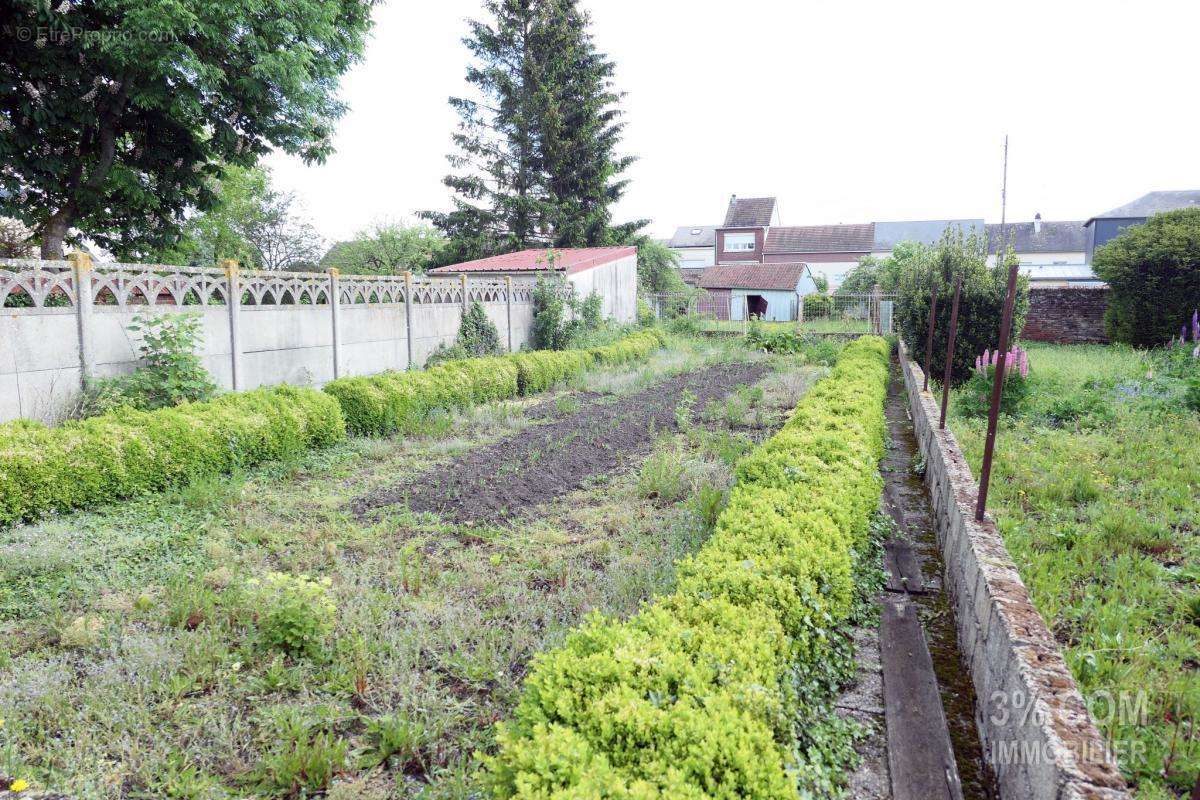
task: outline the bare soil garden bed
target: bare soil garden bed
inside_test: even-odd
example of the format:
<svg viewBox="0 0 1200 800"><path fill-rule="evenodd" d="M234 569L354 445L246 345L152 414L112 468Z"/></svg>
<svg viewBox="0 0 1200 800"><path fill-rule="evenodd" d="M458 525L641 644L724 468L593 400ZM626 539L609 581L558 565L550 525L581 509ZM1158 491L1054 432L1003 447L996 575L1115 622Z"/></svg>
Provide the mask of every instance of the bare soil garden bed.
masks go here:
<svg viewBox="0 0 1200 800"><path fill-rule="evenodd" d="M634 462L650 450L659 431L674 431L681 402L697 410L741 387L757 383L770 368L764 364L735 363L714 365L672 377L641 392L602 402L587 396L580 410L525 429L513 437L466 454L430 472L356 500L354 512L366 517L372 510L402 504L415 512L431 512L456 523L498 523L522 514L539 505L581 488L588 479L606 474Z"/></svg>

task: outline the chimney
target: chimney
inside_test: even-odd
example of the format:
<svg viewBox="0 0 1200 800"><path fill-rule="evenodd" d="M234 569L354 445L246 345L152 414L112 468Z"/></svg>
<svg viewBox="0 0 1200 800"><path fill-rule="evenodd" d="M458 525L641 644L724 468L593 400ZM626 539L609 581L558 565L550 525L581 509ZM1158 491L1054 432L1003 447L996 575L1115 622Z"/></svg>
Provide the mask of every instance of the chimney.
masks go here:
<svg viewBox="0 0 1200 800"><path fill-rule="evenodd" d="M1042 224L1042 218L1040 214L1036 212L1033 224L1034 235L1039 235L1041 230Z"/></svg>

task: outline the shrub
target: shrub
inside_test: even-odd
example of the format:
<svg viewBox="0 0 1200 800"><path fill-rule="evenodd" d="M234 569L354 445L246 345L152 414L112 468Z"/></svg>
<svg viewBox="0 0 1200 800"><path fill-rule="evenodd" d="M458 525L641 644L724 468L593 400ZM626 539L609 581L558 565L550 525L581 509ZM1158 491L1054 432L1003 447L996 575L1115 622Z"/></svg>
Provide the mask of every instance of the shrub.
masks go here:
<svg viewBox="0 0 1200 800"><path fill-rule="evenodd" d="M491 401L540 392L583 371L595 363L607 365L643 358L666 341L659 332L646 331L630 335L612 344L587 350L537 351L498 357L450 361L420 372L387 372L372 376L344 378L330 382L323 389L341 405L348 431L355 434L377 436L416 430L434 411L465 407Z"/></svg>
<svg viewBox="0 0 1200 800"><path fill-rule="evenodd" d="M938 286L938 304L932 355L931 377L937 379L943 377L955 276L962 275L963 281L951 382L955 387L969 378L975 357L984 350L996 348L1007 289L1007 265L988 266L986 242L973 236L964 239L961 233L947 231L936 248L920 250L920 257L909 258L903 266L898 283L897 321L900 333L913 355L924 366L932 285ZM1015 342L1023 328L1029 302L1027 277L1019 276L1010 339Z"/></svg>
<svg viewBox="0 0 1200 800"><path fill-rule="evenodd" d="M568 335L563 315L568 304L563 295L568 286L561 280L538 279L533 294L533 305L534 313L531 332L533 347L538 350L564 350L568 345Z"/></svg>
<svg viewBox="0 0 1200 800"><path fill-rule="evenodd" d="M125 408L89 419L69 422L53 429L26 420L0 425L0 525L36 518L52 512L64 512L191 483L199 479L272 460L295 456L310 448L331 444L345 435L345 424L337 402L318 391L284 386L222 396L206 403L186 403L177 407L148 412Z"/></svg>
<svg viewBox="0 0 1200 800"><path fill-rule="evenodd" d="M461 321L456 343L464 349L469 356L482 357L501 354L500 338L497 328L487 316L481 304L474 301Z"/></svg>
<svg viewBox="0 0 1200 800"><path fill-rule="evenodd" d="M1200 295L1200 207L1155 214L1144 224L1129 228L1096 251L1093 260L1094 272L1110 286L1106 323L1109 335L1114 341L1145 347L1161 345L1177 334L1181 321L1189 318Z"/></svg>
<svg viewBox="0 0 1200 800"><path fill-rule="evenodd" d="M123 405L146 411L175 406L185 402L199 402L211 399L218 389L209 373L205 370L196 352L202 340L201 317L191 314L157 314L139 313L128 327L130 331L143 335L139 355L144 364L129 375L92 381L85 391L78 416L91 416L110 411Z"/></svg>
<svg viewBox="0 0 1200 800"><path fill-rule="evenodd" d="M317 580L304 575L295 576L277 572L270 572L260 579L252 579L247 583L248 598L257 615L256 625L262 646L295 655L317 657L323 652L326 639L332 631L337 607L328 595L329 578Z"/></svg>
<svg viewBox="0 0 1200 800"><path fill-rule="evenodd" d="M498 726L498 753L488 759L489 779L496 797L604 796L797 798L794 751L798 728L807 725L805 697L797 684L831 657L837 631L852 612L854 552L864 550L881 488L877 466L884 444L883 402L888 374L888 344L877 337L849 344L831 374L806 395L783 430L738 465L737 482L706 546L679 564L677 590L622 623L593 616L559 648L536 656L512 720Z"/></svg>

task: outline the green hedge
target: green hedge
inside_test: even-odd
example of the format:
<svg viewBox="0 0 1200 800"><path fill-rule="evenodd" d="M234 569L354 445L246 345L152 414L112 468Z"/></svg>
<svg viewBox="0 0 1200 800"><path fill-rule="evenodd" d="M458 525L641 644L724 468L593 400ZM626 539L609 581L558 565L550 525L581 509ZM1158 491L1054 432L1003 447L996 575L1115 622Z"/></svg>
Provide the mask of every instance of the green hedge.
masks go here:
<svg viewBox="0 0 1200 800"><path fill-rule="evenodd" d="M0 526L31 519L53 512L65 512L188 483L235 469L298 454L310 448L333 443L346 435L341 410L333 399L315 390L284 387L224 395L212 401L147 412L123 408L103 415L53 428L25 420L0 425Z"/></svg>
<svg viewBox="0 0 1200 800"><path fill-rule="evenodd" d="M643 358L666 342L663 333L656 331L644 331L628 335L614 344L589 350L540 351L496 357L450 361L422 371L406 372L387 372L372 376L345 378L328 383L324 389L341 404L349 431L359 435L384 435L415 429L433 410L465 407L494 400L537 393L582 372L594 363L610 365Z"/></svg>
<svg viewBox="0 0 1200 800"><path fill-rule="evenodd" d="M736 486L709 542L695 555L680 562L675 594L655 601L624 623L593 617L560 647L535 658L514 718L498 727L498 754L489 759L489 776L496 797L741 798L797 798L793 751L796 725L804 724L797 687L832 652L832 635L853 611L853 554L867 544L868 527L882 488L877 466L883 454L888 345L876 336L848 344L831 373L807 394L782 430L738 465Z"/></svg>

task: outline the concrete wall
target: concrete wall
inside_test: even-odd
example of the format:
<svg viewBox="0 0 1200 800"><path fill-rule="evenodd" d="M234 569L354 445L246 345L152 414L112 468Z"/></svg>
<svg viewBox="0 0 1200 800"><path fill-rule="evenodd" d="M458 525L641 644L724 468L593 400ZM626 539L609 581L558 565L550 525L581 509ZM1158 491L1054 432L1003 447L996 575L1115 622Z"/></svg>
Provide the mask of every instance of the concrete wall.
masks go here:
<svg viewBox="0 0 1200 800"><path fill-rule="evenodd" d="M637 268L636 255L630 255L617 260L567 275L567 279L575 288L577 298L581 301L594 291L600 294L603 300L603 315L624 324L635 321L636 317L637 282Z"/></svg>
<svg viewBox="0 0 1200 800"><path fill-rule="evenodd" d="M203 337L199 357L222 389L234 390L234 358L228 305L178 305L166 289L145 291L162 306L121 300L111 305L84 302L82 312L74 306L74 284L60 276L70 275L70 267L0 263L0 298L34 294L46 275L54 277L58 301L70 301L72 306L56 307L38 295L38 307L0 308L0 422L24 417L47 421L59 420L78 396L83 371L79 327L83 318L91 374L101 378L131 372L138 366L139 337L128 328L138 313L194 313L202 319ZM333 306L324 300L302 305L239 305L239 390L281 384L321 386L335 377ZM338 375L364 375L408 367L408 307L399 293L400 302L379 302L384 290L402 290L403 278L347 278L346 297L365 287L380 293L367 302L338 302ZM462 316L461 283L420 281L413 283L413 364L420 367L437 346L454 342ZM594 285L605 296L606 310L626 321L636 316L636 262L606 271ZM468 282L468 300L479 300L498 330L503 348L510 343L509 311L503 281ZM121 270L96 269L95 285L111 285L118 274L122 282L178 279L180 287L189 289L213 278L211 271L179 269L179 275L163 277L164 270L144 270L124 266ZM514 281L511 314L511 348L518 349L529 342L533 320L532 281ZM265 276L246 274L254 289L280 290L301 281L324 286L329 277L287 273Z"/></svg>
<svg viewBox="0 0 1200 800"><path fill-rule="evenodd" d="M1028 340L1061 343L1104 343L1108 341L1104 323L1104 316L1107 309L1109 291L1107 287L1085 287L1045 288L1036 286L1030 288L1030 305L1022 338Z"/></svg>
<svg viewBox="0 0 1200 800"><path fill-rule="evenodd" d="M696 268L714 265L714 248L710 246L708 247L677 247L671 248L680 258L680 268Z"/></svg>
<svg viewBox="0 0 1200 800"><path fill-rule="evenodd" d="M1128 800L1131 796L1109 750L1091 717L1054 638L1033 604L990 514L980 523L973 518L978 487L951 431L938 429L939 399L921 389L924 375L901 344L900 359L916 437L926 464L926 479L934 509L937 539L945 564L945 585L956 611L957 635L977 696L976 720L986 761L996 776L1001 800Z"/></svg>

